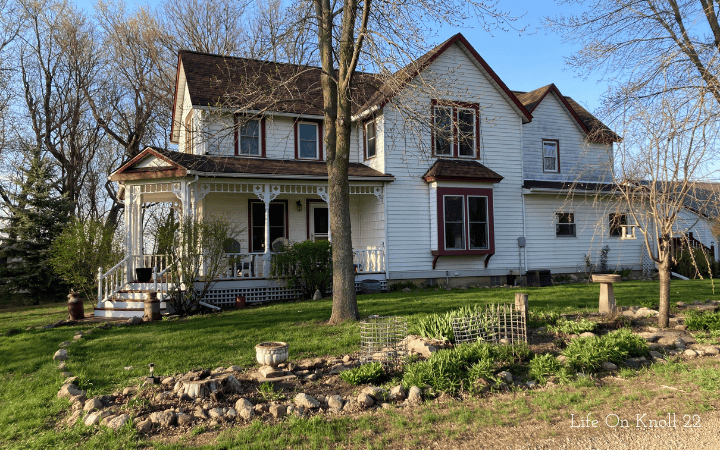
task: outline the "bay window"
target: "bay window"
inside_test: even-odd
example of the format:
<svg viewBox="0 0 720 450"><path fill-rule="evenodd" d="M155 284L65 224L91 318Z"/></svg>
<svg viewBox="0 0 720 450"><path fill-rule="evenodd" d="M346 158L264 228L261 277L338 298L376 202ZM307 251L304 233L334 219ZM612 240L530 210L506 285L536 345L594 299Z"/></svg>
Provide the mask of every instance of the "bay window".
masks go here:
<svg viewBox="0 0 720 450"><path fill-rule="evenodd" d="M438 188L438 233L439 241L438 254L483 254L494 253L494 237L492 205L492 189L456 188Z"/></svg>

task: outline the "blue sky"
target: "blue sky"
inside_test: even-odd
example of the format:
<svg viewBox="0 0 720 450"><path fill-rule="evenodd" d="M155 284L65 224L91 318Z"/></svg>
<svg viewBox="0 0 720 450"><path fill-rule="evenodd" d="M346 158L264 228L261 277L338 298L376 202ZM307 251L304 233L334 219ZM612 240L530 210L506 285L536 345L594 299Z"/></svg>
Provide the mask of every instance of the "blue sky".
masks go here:
<svg viewBox="0 0 720 450"><path fill-rule="evenodd" d="M578 47L561 41L560 37L550 30L543 28L541 21L543 16L572 12L580 12L584 9L575 5L564 5L560 7L552 0L523 0L519 1L501 0L499 8L507 9L512 8L513 14L526 14L515 23L519 26L527 25L527 32L520 34L515 31L495 31L492 36L479 27L456 28L444 27L439 30L438 35L430 38L433 44L439 43L458 32L462 32L471 44L508 86L512 90L528 91L554 82L563 94L571 96L590 111L595 111L600 105L600 98L607 88L607 83L598 80L599 76L592 76L584 81L567 68L563 58L571 55ZM96 0L76 0L75 3L81 8L90 11ZM125 0L129 9L137 4L147 4L152 5L157 2L142 0Z"/></svg>

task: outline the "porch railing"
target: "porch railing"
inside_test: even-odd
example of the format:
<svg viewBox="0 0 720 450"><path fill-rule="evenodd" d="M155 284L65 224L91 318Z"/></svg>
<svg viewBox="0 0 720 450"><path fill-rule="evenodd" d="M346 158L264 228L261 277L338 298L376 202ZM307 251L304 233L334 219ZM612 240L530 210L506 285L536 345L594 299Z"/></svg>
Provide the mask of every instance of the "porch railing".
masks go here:
<svg viewBox="0 0 720 450"><path fill-rule="evenodd" d="M128 268L128 263L132 257L130 254L105 273L102 268L98 268L98 303L109 298L117 293L125 287L129 281L127 272Z"/></svg>
<svg viewBox="0 0 720 450"><path fill-rule="evenodd" d="M228 272L224 275L228 278L234 279L239 278L264 278L266 277L263 271L264 253L228 253Z"/></svg>
<svg viewBox="0 0 720 450"><path fill-rule="evenodd" d="M385 272L385 254L384 249L380 248L381 249L359 249L353 251L354 255L353 261L356 267L356 273L378 273Z"/></svg>

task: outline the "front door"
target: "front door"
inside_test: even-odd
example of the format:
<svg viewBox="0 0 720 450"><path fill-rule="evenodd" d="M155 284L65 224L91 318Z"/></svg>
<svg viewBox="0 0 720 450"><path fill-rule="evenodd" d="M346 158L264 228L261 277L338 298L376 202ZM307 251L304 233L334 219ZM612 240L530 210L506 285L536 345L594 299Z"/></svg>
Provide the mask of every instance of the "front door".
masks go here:
<svg viewBox="0 0 720 450"><path fill-rule="evenodd" d="M309 225L310 229L310 239L314 241L330 240L329 223L328 207L326 203L310 203L310 221Z"/></svg>

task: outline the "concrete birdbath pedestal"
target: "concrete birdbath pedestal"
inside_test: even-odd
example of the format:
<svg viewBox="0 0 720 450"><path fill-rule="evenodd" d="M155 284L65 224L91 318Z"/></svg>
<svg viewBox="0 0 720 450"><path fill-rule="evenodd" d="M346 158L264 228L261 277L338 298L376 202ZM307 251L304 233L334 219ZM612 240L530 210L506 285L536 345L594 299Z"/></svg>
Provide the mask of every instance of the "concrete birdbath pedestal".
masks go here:
<svg viewBox="0 0 720 450"><path fill-rule="evenodd" d="M255 346L256 352L256 361L263 366L259 370L259 372L264 378L275 378L283 376L285 373L281 370L277 369L278 365L284 362L288 359L289 351L289 347L287 343L283 342L264 342Z"/></svg>
<svg viewBox="0 0 720 450"><path fill-rule="evenodd" d="M592 282L600 283L599 310L600 313L611 313L615 311L616 307L613 284L621 281L621 276L616 274L600 274L598 275L592 275Z"/></svg>

